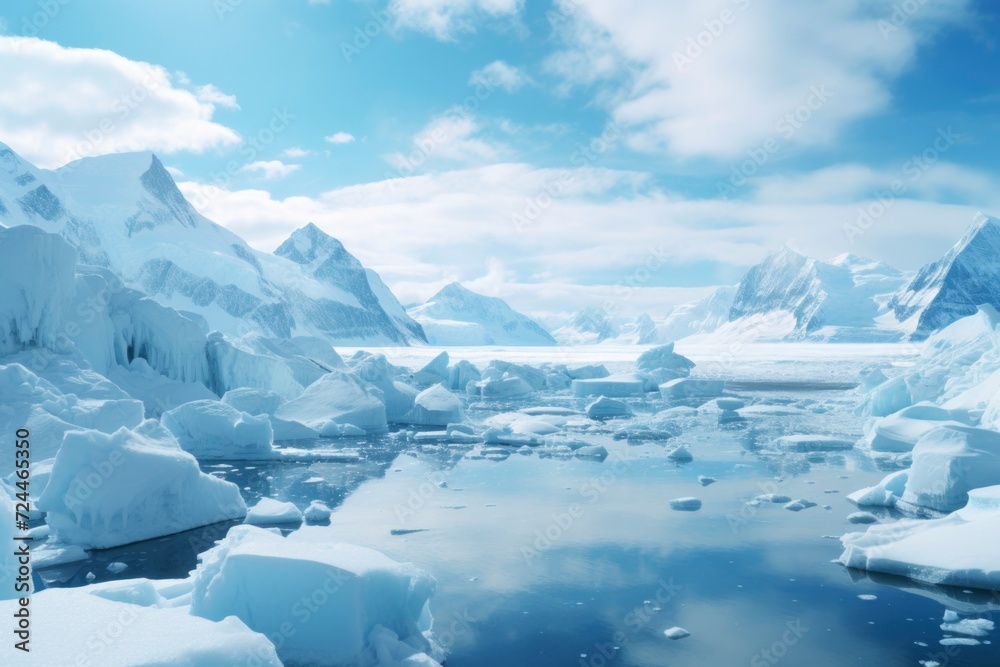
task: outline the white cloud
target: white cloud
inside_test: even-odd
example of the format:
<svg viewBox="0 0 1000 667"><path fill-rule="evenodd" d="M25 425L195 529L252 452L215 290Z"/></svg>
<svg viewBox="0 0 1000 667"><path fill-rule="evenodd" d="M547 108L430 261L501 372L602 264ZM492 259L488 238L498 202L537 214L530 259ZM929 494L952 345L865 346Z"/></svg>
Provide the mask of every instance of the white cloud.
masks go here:
<svg viewBox="0 0 1000 667"><path fill-rule="evenodd" d="M307 156L313 152L303 149L299 147L291 147L286 149L282 153L283 156L295 159Z"/></svg>
<svg viewBox="0 0 1000 667"><path fill-rule="evenodd" d="M461 107L454 107L442 115L433 119L413 137L410 149L405 152L398 152L386 156L387 161L402 175L410 175L428 163L445 161L454 164L483 164L497 161L510 152L507 146L499 142L489 140L481 135L482 126L473 115L464 111Z"/></svg>
<svg viewBox="0 0 1000 667"><path fill-rule="evenodd" d="M475 31L476 23L486 20L513 20L521 13L525 0L391 0L388 10L395 18L398 25L427 33L440 40L453 40L459 33Z"/></svg>
<svg viewBox="0 0 1000 667"><path fill-rule="evenodd" d="M690 157L735 158L773 138L782 146L811 146L828 144L851 122L884 110L890 102L889 84L914 63L919 46L943 24L964 19L970 0L943 0L933 3L915 3L917 10L885 28L884 23L902 3L891 0L821 0L793 3L776 0L682 0L665 4L662 0L585 0L576 4L561 31L566 46L548 60L547 67L571 85L597 85L598 100L608 108L614 119L629 129L629 144L636 149Z"/></svg>
<svg viewBox="0 0 1000 667"><path fill-rule="evenodd" d="M81 157L118 152L151 150L166 154L187 151L197 152L238 144L240 139L238 132L211 120L219 100L204 100L196 93L178 87L165 68L143 62L133 61L107 50L63 47L53 42L30 38L0 36L0 127L4 133L0 139L31 161L43 167L55 167Z"/></svg>
<svg viewBox="0 0 1000 667"><path fill-rule="evenodd" d="M257 161L244 165L240 171L259 174L264 178L268 180L273 180L283 178L300 169L302 165L294 164L286 164L277 160L269 161Z"/></svg>
<svg viewBox="0 0 1000 667"><path fill-rule="evenodd" d="M197 87L195 91L197 98L201 101L234 110L241 109L237 102L235 95L227 95L211 84Z"/></svg>
<svg viewBox="0 0 1000 667"><path fill-rule="evenodd" d="M356 140L353 134L341 131L340 131L328 136L324 138L326 142L336 145L340 145L352 143Z"/></svg>
<svg viewBox="0 0 1000 667"><path fill-rule="evenodd" d="M485 84L491 86L500 88L508 92L513 92L519 89L529 82L530 78L520 69L501 60L497 60L472 73L469 83L473 85Z"/></svg>
<svg viewBox="0 0 1000 667"><path fill-rule="evenodd" d="M708 285L736 282L732 267L747 267L784 242L816 257L831 257L845 250L874 257L910 270L939 257L960 237L977 209L1000 213L1000 191L991 177L941 163L927 173L918 187L891 202L858 236L847 230L872 203L881 172L852 176L853 166L784 184L786 195L780 199L767 194L777 192L763 187L761 196L744 201L684 198L657 191L641 173L592 168L566 170L542 169L523 164L502 164L423 175L336 189L315 197L275 198L263 190L230 191L188 181L180 186L204 214L241 234L254 246L271 251L304 222L313 221L343 241L366 265L375 268L406 303L425 299L446 282L461 279L526 311L575 310L617 296L614 307L627 314L664 312L667 306L695 293L666 286L683 284L702 262L717 263L722 273L701 277ZM951 187L963 178L979 184L963 198L947 204L913 198L939 187ZM829 179L843 180L842 194L830 201L831 191L808 190ZM483 275L483 258L495 258L495 269ZM801 197L787 191L802 187Z"/></svg>

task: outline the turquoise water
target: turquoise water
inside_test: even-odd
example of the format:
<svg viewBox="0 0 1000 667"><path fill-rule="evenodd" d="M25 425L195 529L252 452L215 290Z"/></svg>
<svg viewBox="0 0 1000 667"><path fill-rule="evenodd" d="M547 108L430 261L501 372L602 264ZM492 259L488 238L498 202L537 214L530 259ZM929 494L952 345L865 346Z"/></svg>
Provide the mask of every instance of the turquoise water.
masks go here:
<svg viewBox="0 0 1000 667"><path fill-rule="evenodd" d="M830 562L842 551L835 536L858 529L844 518L855 509L844 496L879 479L886 473L855 452L811 455L780 455L760 447L782 434L823 433L860 437L863 423L851 411L855 400L840 387L787 383L739 386L739 394L749 402L798 407L793 415L765 415L733 423L708 410L682 422L683 434L668 443L614 440L609 433L585 438L605 445L611 455L602 462L554 456L542 449L482 459L476 447L417 446L390 435L338 444L359 451L358 463L269 464L241 463L204 469L239 484L249 504L264 495L295 501L301 508L317 498L336 508L329 527L331 539L365 545L428 570L439 581L432 607L439 640L449 648L448 667L534 666L775 665L914 665L931 660L950 666L1000 665L998 645L946 647L939 644L944 609L985 617L1000 607L1000 594L919 586L905 580L867 576ZM227 524L95 554L92 560L44 572L48 585L83 585L88 571L101 580L142 576L157 578L184 576L196 563L197 553L224 535ZM745 503L762 492L812 500L818 506L796 513L770 503L757 507ZM668 500L686 496L701 498L701 511L671 511ZM684 443L694 454L694 462L677 464L665 457L669 448ZM470 418L481 421L500 409L524 407L518 404L472 407ZM115 577L104 569L110 561L126 562L130 569ZM663 409L664 403L640 401L633 407L638 413ZM691 636L671 641L662 632L678 625ZM574 399L552 397L549 403L579 407ZM717 483L702 487L698 475L716 477Z"/></svg>

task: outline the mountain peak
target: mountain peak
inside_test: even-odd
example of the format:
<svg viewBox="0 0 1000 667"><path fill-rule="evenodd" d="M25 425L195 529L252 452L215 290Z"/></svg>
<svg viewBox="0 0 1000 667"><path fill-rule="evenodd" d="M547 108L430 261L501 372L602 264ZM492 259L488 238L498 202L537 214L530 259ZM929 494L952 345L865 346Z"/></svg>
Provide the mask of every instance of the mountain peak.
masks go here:
<svg viewBox="0 0 1000 667"><path fill-rule="evenodd" d="M322 263L332 259L336 261L358 262L346 249L340 241L328 234L313 222L309 222L301 228L297 229L275 250L274 254L304 265L317 262Z"/></svg>

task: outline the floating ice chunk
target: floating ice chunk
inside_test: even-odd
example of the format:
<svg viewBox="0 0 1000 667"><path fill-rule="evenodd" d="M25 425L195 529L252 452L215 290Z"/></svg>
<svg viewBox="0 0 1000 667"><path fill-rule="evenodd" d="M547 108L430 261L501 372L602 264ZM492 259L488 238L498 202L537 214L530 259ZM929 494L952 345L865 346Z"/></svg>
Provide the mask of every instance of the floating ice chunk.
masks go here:
<svg viewBox="0 0 1000 667"><path fill-rule="evenodd" d="M137 665L183 665L187 667L217 667L221 665L253 665L257 667L282 667L271 641L252 631L241 621L235 618L220 619L216 622L190 615L186 609L123 603L103 597L88 587L74 589L52 588L37 593L31 598L32 622L31 665L100 665L110 667L123 667ZM9 618L15 611L14 602L2 602L0 606L0 614Z"/></svg>
<svg viewBox="0 0 1000 667"><path fill-rule="evenodd" d="M667 459L676 462L688 462L693 461L694 458L690 451L684 446L680 445L671 450L667 455Z"/></svg>
<svg viewBox="0 0 1000 667"><path fill-rule="evenodd" d="M603 461L607 458L609 454L606 448L602 445L586 445L575 450L574 454L577 458L590 459L594 459L599 461Z"/></svg>
<svg viewBox="0 0 1000 667"><path fill-rule="evenodd" d="M558 391L570 388L572 381L568 376L561 372L551 372L546 375L546 386L551 391Z"/></svg>
<svg viewBox="0 0 1000 667"><path fill-rule="evenodd" d="M615 397L644 396L649 390L655 390L655 383L651 384L649 379L637 374L623 374L594 379L573 380L572 385L573 394L579 397L602 396Z"/></svg>
<svg viewBox="0 0 1000 667"><path fill-rule="evenodd" d="M784 504L792 501L791 497L785 495L772 493L755 496L754 500L759 503L769 502L776 504Z"/></svg>
<svg viewBox="0 0 1000 667"><path fill-rule="evenodd" d="M902 520L894 523L873 525L863 533L850 533L840 538L845 548L839 560L845 566L888 573L934 584L1000 591L1000 569L996 567L997 537L1000 533L1000 486L970 490L967 506L941 519L919 520Z"/></svg>
<svg viewBox="0 0 1000 667"><path fill-rule="evenodd" d="M678 511L696 511L702 508L702 501L695 497L684 497L671 500L669 502L671 509Z"/></svg>
<svg viewBox="0 0 1000 667"><path fill-rule="evenodd" d="M683 628L679 627L674 627L664 630L664 635L668 638L672 640L677 640L685 638L690 636L690 632Z"/></svg>
<svg viewBox="0 0 1000 667"><path fill-rule="evenodd" d="M535 391L543 390L547 386L546 373L539 369L521 364L516 364L493 359L482 374L483 380L495 380L507 377L515 377L521 379Z"/></svg>
<svg viewBox="0 0 1000 667"><path fill-rule="evenodd" d="M717 479L707 476L701 475L697 478L700 485L704 487L716 483Z"/></svg>
<svg viewBox="0 0 1000 667"><path fill-rule="evenodd" d="M974 646L982 644L979 640L971 638L942 638L939 643L944 646Z"/></svg>
<svg viewBox="0 0 1000 667"><path fill-rule="evenodd" d="M877 485L859 490L847 496L849 501L859 506L874 506L893 507L904 491L909 475L908 469L889 474Z"/></svg>
<svg viewBox="0 0 1000 667"><path fill-rule="evenodd" d="M188 403L163 413L160 421L177 439L183 449L200 459L235 460L247 460L273 458L277 455L273 448L273 431L270 421L266 415L255 416L242 412L223 402L206 400Z"/></svg>
<svg viewBox="0 0 1000 667"><path fill-rule="evenodd" d="M252 525L262 525L297 524L303 522L303 514L293 503L279 501L275 499L264 497L254 506L250 508L246 516L245 523Z"/></svg>
<svg viewBox="0 0 1000 667"><path fill-rule="evenodd" d="M636 361L636 366L638 370L657 374L661 382L666 380L680 378L688 376L695 365L692 361L674 352L674 343L653 348L641 354Z"/></svg>
<svg viewBox="0 0 1000 667"><path fill-rule="evenodd" d="M825 435L789 435L779 437L775 444L777 448L798 453L840 451L853 449L856 441Z"/></svg>
<svg viewBox="0 0 1000 667"><path fill-rule="evenodd" d="M120 574L128 569L128 565L124 563L120 562L111 562L106 568L107 571L113 574Z"/></svg>
<svg viewBox="0 0 1000 667"><path fill-rule="evenodd" d="M896 507L913 512L928 510L943 513L951 512L966 505L969 490L1000 484L1000 432L963 426L944 426L929 433L918 442L913 451L913 459L904 491Z"/></svg>
<svg viewBox="0 0 1000 667"><path fill-rule="evenodd" d="M570 408L555 406L541 406L537 407L524 408L518 411L524 415L534 416L575 416L580 414L579 411Z"/></svg>
<svg viewBox="0 0 1000 667"><path fill-rule="evenodd" d="M586 415L592 419L608 419L622 417L630 415L631 411L627 404L621 401L603 396L586 407Z"/></svg>
<svg viewBox="0 0 1000 667"><path fill-rule="evenodd" d="M754 404L738 410L740 414L746 417L771 416L790 416L806 414L806 411L796 406L783 405Z"/></svg>
<svg viewBox="0 0 1000 667"><path fill-rule="evenodd" d="M350 365L352 372L360 378L379 389L382 393L386 408L386 418L389 423L398 423L413 408L414 400L420 391L395 378L402 370L389 364L385 356L381 354L366 354L358 353L351 358Z"/></svg>
<svg viewBox="0 0 1000 667"><path fill-rule="evenodd" d="M610 374L604 365L587 365L579 367L567 369L563 372L572 380L584 380L604 378L608 377Z"/></svg>
<svg viewBox="0 0 1000 667"><path fill-rule="evenodd" d="M993 621L983 618L970 618L960 619L955 612L949 610L945 612L944 621L940 627L942 631L976 637L983 637L994 631L995 625Z"/></svg>
<svg viewBox="0 0 1000 667"><path fill-rule="evenodd" d="M715 397L721 395L725 389L725 381L718 380L687 378L673 380L659 386L661 395L665 398L683 399L688 398L700 398Z"/></svg>
<svg viewBox="0 0 1000 667"><path fill-rule="evenodd" d="M446 426L450 424L464 421L465 415L461 402L455 395L441 384L436 384L418 394L414 402L414 406L410 412L402 418L403 423L425 426Z"/></svg>
<svg viewBox="0 0 1000 667"><path fill-rule="evenodd" d="M800 499L791 502L784 505L784 509L795 512L797 512L817 506L817 503L804 499Z"/></svg>
<svg viewBox="0 0 1000 667"><path fill-rule="evenodd" d="M415 653L423 652L438 660L442 655L423 634L431 629L428 602L436 584L432 578L410 565L401 565L374 551L360 547L328 543L328 529L306 527L286 539L252 526L235 526L219 545L202 555L201 562L193 576L191 614L217 621L234 615L262 634L286 638L277 649L283 662L301 664L357 664L381 644L372 634L380 625L396 634ZM310 614L296 618L295 634L284 633L290 614L303 599L315 601ZM434 665L428 661L408 663L403 659L400 664Z"/></svg>
<svg viewBox="0 0 1000 667"><path fill-rule="evenodd" d="M324 376L305 389L302 395L280 406L274 416L285 421L295 421L318 431L329 421L341 424L352 424L370 433L387 431L386 407L383 398L383 392L352 374L339 371L334 371Z"/></svg>
<svg viewBox="0 0 1000 667"><path fill-rule="evenodd" d="M454 391L464 391L470 382L479 382L482 378L480 371L471 363L465 360L461 360L454 365L449 369L449 373L448 388Z"/></svg>
<svg viewBox="0 0 1000 667"><path fill-rule="evenodd" d="M364 437L367 433L364 429L352 424L344 424L336 422L332 420L328 420L319 428L319 435L328 438L351 437Z"/></svg>
<svg viewBox="0 0 1000 667"><path fill-rule="evenodd" d="M878 518L873 514L869 512L856 512L847 516L847 521L853 524L873 524L878 522Z"/></svg>
<svg viewBox="0 0 1000 667"><path fill-rule="evenodd" d="M221 521L242 518L247 510L238 488L229 482L202 473L195 458L181 449L177 442L156 421L147 420L134 431L122 429L110 435L93 432L68 432L56 458L48 484L38 500L38 507L45 512L55 540L88 548L108 548L178 532Z"/></svg>
<svg viewBox="0 0 1000 667"><path fill-rule="evenodd" d="M306 521L312 523L324 522L329 520L332 512L330 508L324 503L318 500L313 500L303 513L303 515Z"/></svg>
<svg viewBox="0 0 1000 667"><path fill-rule="evenodd" d="M734 411L739 410L745 407L745 401L734 398L720 398L716 399L716 405L723 411Z"/></svg>
<svg viewBox="0 0 1000 667"><path fill-rule="evenodd" d="M443 351L412 376L417 384L429 385L444 382L448 382L450 378L449 367L450 358L446 351Z"/></svg>
<svg viewBox="0 0 1000 667"><path fill-rule="evenodd" d="M485 399L497 399L516 398L526 396L531 394L535 391L529 384L519 377L510 376L497 379L486 379L470 387L475 387L477 392Z"/></svg>
<svg viewBox="0 0 1000 667"><path fill-rule="evenodd" d="M864 601L874 601L878 599L876 595L870 594L858 594L857 598Z"/></svg>

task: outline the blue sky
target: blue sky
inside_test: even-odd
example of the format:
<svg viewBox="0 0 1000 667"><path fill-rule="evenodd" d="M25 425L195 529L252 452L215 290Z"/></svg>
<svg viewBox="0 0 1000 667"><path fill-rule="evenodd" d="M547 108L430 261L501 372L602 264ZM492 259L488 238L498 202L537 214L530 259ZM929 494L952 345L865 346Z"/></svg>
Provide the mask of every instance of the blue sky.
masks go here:
<svg viewBox="0 0 1000 667"><path fill-rule="evenodd" d="M405 303L419 301L453 279L537 314L612 303L618 312L662 314L670 305L737 281L744 270L781 243L822 258L851 250L912 270L944 253L979 210L1000 215L996 157L1000 148L1000 73L996 41L999 15L990 2L966 0L675 0L182 0L135 3L106 0L12 0L0 9L0 139L40 166L55 167L76 156L134 150L155 150L197 207L263 250L271 250L295 228L314 220L380 273Z"/></svg>

